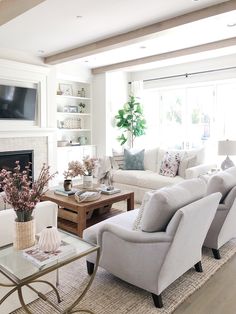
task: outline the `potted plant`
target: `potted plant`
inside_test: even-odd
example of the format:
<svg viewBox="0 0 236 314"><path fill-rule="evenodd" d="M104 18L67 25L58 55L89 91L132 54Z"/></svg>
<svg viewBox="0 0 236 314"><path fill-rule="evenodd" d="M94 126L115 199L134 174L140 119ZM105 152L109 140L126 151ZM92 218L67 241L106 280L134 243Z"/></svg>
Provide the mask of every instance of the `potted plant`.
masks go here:
<svg viewBox="0 0 236 314"><path fill-rule="evenodd" d="M133 147L134 141L135 138L141 136L145 134L146 124L146 120L144 119L143 110L141 105L134 96L130 95L129 97L129 101L125 104L124 104L123 108L119 110L117 115L115 116L116 122L116 126L120 129L122 130L122 135L117 138L121 145L124 145L130 137L130 146Z"/></svg>
<svg viewBox="0 0 236 314"><path fill-rule="evenodd" d="M73 161L69 162L67 171L64 172L64 176L65 180L70 180L74 177L79 176L79 175L83 177L83 184L86 189L86 187L88 188L92 187L93 172L95 168L97 163L97 159L93 158L89 158L87 155L85 158L84 156L83 162L77 161Z"/></svg>
<svg viewBox="0 0 236 314"><path fill-rule="evenodd" d="M30 174L30 168L28 164L22 171L20 166L19 161L16 161L16 165L12 172L5 169L0 170L0 186L6 194L3 197L5 202L11 204L16 214L15 227L16 225L16 232L14 240L14 248L21 249L29 247L33 245L35 240L34 224L34 220L32 214L34 209L36 205L40 200L41 196L42 196L49 181L54 177L56 173L52 174L51 175L49 171L50 167L43 164L43 165L37 180L32 183L32 178Z"/></svg>

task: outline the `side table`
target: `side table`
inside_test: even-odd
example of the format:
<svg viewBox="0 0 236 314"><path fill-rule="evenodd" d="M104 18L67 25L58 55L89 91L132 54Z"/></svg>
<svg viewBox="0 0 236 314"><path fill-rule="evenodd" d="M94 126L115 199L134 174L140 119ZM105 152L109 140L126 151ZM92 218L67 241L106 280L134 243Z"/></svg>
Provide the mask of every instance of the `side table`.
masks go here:
<svg viewBox="0 0 236 314"><path fill-rule="evenodd" d="M1 306L3 302L7 301L7 298L17 291L19 300L25 312L29 314L33 314L29 309L24 299L22 288L26 286L38 295L39 298L46 302L59 313L68 313L85 312L93 314L92 310L76 309L75 308L85 295L90 287L94 279L98 266L100 254L100 247L96 245L88 243L88 242L76 236L60 231L62 240L74 246L74 250L67 255L60 257L53 261L40 267L37 266L25 257L22 251L14 249L12 245L0 249L0 272L8 279L9 283L7 284L0 283L1 289L7 288L10 289L0 301L0 314L1 312ZM96 265L94 275L91 276L87 284L82 292L74 302L70 306L65 309L61 309L58 305L61 301L61 299L57 287L50 282L39 278L44 275L56 270L93 252L96 252ZM48 297L33 286L32 283L42 283L48 285L53 290L56 295L58 304L55 303L49 300Z"/></svg>

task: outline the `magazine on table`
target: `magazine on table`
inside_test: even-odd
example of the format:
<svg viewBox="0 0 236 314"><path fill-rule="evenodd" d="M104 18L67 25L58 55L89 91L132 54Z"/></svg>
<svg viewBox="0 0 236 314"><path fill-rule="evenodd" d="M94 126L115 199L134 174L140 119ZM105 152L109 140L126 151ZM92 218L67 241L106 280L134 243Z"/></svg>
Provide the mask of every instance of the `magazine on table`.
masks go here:
<svg viewBox="0 0 236 314"><path fill-rule="evenodd" d="M39 249L38 245L36 245L30 248L23 250L23 255L37 266L41 267L56 260L60 258L66 257L66 256L71 254L71 253L75 252L75 247L71 244L61 240L61 244L57 251L53 252L43 252L43 251Z"/></svg>

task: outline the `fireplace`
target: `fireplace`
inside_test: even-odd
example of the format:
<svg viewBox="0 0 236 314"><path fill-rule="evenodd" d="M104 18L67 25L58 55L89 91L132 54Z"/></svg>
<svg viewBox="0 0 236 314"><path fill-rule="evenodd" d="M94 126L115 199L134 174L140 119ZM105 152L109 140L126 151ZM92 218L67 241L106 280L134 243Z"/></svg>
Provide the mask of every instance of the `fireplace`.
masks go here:
<svg viewBox="0 0 236 314"><path fill-rule="evenodd" d="M34 169L33 164L33 150L21 150L19 151L10 151L0 152L0 170L3 169L5 169L9 171L12 171L15 166L15 162L18 161L19 161L22 170L25 166L27 166L30 161L30 168L32 177L32 181L34 179L34 175L33 170Z"/></svg>

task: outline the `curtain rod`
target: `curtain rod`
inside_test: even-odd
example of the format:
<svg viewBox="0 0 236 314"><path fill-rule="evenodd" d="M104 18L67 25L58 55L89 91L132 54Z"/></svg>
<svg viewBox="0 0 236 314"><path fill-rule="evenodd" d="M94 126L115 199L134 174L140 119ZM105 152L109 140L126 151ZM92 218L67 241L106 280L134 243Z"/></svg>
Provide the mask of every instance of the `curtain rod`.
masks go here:
<svg viewBox="0 0 236 314"><path fill-rule="evenodd" d="M221 71L231 70L232 69L236 69L236 66L231 66L233 67L222 68L209 70L194 72L187 73L174 75L168 76L159 77L150 79L144 79L143 82L146 82L158 80L168 79L182 77L188 78L189 76L194 75L209 73ZM127 83L129 84L133 83L131 81Z"/></svg>

